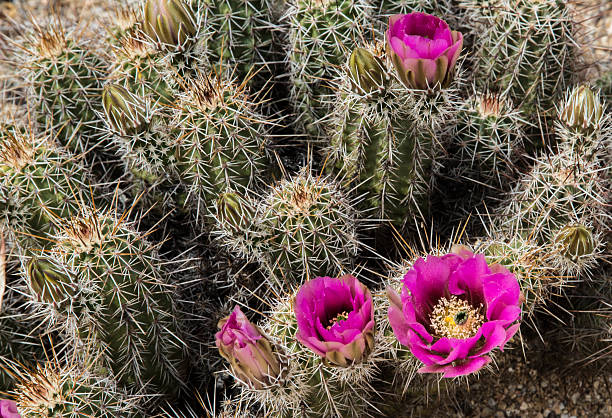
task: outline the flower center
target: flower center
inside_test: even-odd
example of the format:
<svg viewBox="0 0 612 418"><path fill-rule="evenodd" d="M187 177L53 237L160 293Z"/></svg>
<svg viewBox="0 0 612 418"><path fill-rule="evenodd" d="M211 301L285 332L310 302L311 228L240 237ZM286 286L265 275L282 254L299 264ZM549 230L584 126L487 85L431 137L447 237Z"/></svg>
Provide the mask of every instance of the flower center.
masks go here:
<svg viewBox="0 0 612 418"><path fill-rule="evenodd" d="M346 310L342 312L337 314L335 317L328 321L328 326L327 324L326 329L330 329L337 323L345 320L348 319L349 314Z"/></svg>
<svg viewBox="0 0 612 418"><path fill-rule="evenodd" d="M435 306L430 316L431 325L438 337L443 337L459 339L466 339L475 335L484 321L483 317L480 313L482 306L474 307L470 305L467 301L461 300L455 296L451 296L450 299L445 298L441 298Z"/></svg>

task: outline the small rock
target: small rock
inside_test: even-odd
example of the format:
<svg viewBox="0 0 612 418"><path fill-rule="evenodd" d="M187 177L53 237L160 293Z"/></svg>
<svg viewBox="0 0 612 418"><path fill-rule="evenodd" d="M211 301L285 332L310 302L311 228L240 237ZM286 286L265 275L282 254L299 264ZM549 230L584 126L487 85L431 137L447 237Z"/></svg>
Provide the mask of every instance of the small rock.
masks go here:
<svg viewBox="0 0 612 418"><path fill-rule="evenodd" d="M523 401L520 406L520 410L522 411L526 411L529 407L529 405L525 402Z"/></svg>

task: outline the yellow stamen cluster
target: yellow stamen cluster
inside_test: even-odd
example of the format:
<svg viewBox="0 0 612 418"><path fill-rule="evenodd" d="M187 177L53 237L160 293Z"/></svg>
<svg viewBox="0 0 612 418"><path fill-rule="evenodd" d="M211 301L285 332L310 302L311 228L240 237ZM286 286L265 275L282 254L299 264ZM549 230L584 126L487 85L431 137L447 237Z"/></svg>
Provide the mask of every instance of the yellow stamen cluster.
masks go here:
<svg viewBox="0 0 612 418"><path fill-rule="evenodd" d="M341 321L348 319L349 313L346 311L344 311L336 315L336 317L335 317L329 321L329 325L326 327L328 330L332 328L335 324Z"/></svg>
<svg viewBox="0 0 612 418"><path fill-rule="evenodd" d="M485 320L480 313L482 306L476 307L471 306L468 302L460 299L455 296L451 296L450 299L445 298L441 298L435 306L430 316L431 326L438 337L444 337L458 339L466 339L475 335Z"/></svg>

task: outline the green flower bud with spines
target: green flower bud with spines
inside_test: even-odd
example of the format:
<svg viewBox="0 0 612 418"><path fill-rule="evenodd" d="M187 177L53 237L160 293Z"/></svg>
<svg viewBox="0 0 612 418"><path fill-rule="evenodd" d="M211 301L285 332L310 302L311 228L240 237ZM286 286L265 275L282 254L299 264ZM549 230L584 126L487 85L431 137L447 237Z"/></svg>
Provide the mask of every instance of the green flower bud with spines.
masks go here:
<svg viewBox="0 0 612 418"><path fill-rule="evenodd" d="M197 32L196 19L193 12L189 6L180 0L148 0L145 5L144 10L144 30L147 35L153 39L167 46L182 47L192 40Z"/></svg>
<svg viewBox="0 0 612 418"><path fill-rule="evenodd" d="M603 106L598 95L587 85L580 85L572 90L569 94L560 112L559 117L568 128L579 130L585 133L591 133L599 128L603 113Z"/></svg>
<svg viewBox="0 0 612 418"><path fill-rule="evenodd" d="M38 299L48 303L59 303L75 295L75 290L71 285L71 278L66 274L60 272L53 264L46 260L34 257L27 263L27 273L31 289L38 298Z"/></svg>
<svg viewBox="0 0 612 418"><path fill-rule="evenodd" d="M235 233L244 230L252 222L253 214L253 210L248 205L245 199L238 194L233 192L222 193L217 202L217 218L220 223L224 225L226 229Z"/></svg>
<svg viewBox="0 0 612 418"><path fill-rule="evenodd" d="M566 257L572 259L576 259L586 255L592 254L595 248L594 238L591 230L583 225L565 225L557 234L555 238L555 242L559 247L562 254Z"/></svg>
<svg viewBox="0 0 612 418"><path fill-rule="evenodd" d="M355 48L350 56L348 65L349 75L355 89L364 91L367 94L384 87L386 77L385 72L385 67L381 59L373 54L365 48Z"/></svg>
<svg viewBox="0 0 612 418"><path fill-rule="evenodd" d="M144 102L138 97L130 92L122 86L115 84L109 84L104 87L102 95L102 104L108 122L113 128L116 131L122 135L131 135L135 133L139 133L146 129L147 122L146 117L146 110Z"/></svg>

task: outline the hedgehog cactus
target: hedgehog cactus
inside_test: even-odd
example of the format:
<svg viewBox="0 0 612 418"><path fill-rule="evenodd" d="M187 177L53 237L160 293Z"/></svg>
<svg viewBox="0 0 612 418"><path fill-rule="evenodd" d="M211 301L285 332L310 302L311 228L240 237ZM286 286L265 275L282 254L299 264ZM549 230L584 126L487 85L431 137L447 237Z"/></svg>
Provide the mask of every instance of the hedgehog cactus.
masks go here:
<svg viewBox="0 0 612 418"><path fill-rule="evenodd" d="M228 69L241 79L254 76L261 83L269 82L268 78L272 76L272 70L270 66L274 64L275 54L273 50L274 23L271 22L274 5L270 0L251 0L247 2L236 0L213 0L211 1L200 1L199 13L206 15L206 25L209 29L203 43L207 52L209 62L213 65L220 65L222 72Z"/></svg>
<svg viewBox="0 0 612 418"><path fill-rule="evenodd" d="M267 159L265 149L267 132L271 122L258 113L255 104L245 90L244 83L238 85L213 74L207 75L201 74L180 98L179 109L175 116L173 123L177 130L176 165L186 196L186 205L199 217L208 215L220 193L227 191L243 192L254 185L262 177Z"/></svg>
<svg viewBox="0 0 612 418"><path fill-rule="evenodd" d="M427 131L416 128L413 117L413 96L403 85L389 77L380 58L372 51L364 48L356 48L349 58L349 80L342 85L329 127L331 141L325 152L326 163L329 171L339 174L344 181L354 183L358 193L364 194L364 210L371 210L374 217L389 219L400 225L414 216L422 216L428 212L428 198L431 188L433 161L439 149L438 145Z"/></svg>
<svg viewBox="0 0 612 418"><path fill-rule="evenodd" d="M50 245L44 238L45 233L52 231L52 220L57 217L65 217L77 212L79 207L77 203L79 194L88 189L89 173L75 158L55 145L50 137L36 135L24 128L0 123L0 218L0 229L6 229L12 242L26 246L26 242L35 241L37 247ZM12 234L18 234L17 238Z"/></svg>
<svg viewBox="0 0 612 418"><path fill-rule="evenodd" d="M141 416L138 398L129 396L118 388L112 380L95 375L88 369L89 365L81 366L77 364L63 364L62 360L54 359L38 365L35 369L29 370L12 363L9 368L18 376L18 383L11 392L16 401L17 411L24 417L63 417L94 416L102 418L121 417L136 417Z"/></svg>
<svg viewBox="0 0 612 418"><path fill-rule="evenodd" d="M40 30L29 46L23 65L25 75L35 100L40 124L49 128L68 149L78 154L89 151L92 146L97 145L97 139L101 133L96 111L100 108L100 97L105 67L104 61L88 48L86 44L77 41L63 31L61 27L50 26Z"/></svg>
<svg viewBox="0 0 612 418"><path fill-rule="evenodd" d="M350 200L346 198L339 185L325 178L314 177L308 170L303 170L300 174L289 180L283 180L269 190L266 196L256 204L248 197L229 195L231 201L226 197L218 208L217 223L217 232L231 249L236 250L244 256L256 259L268 272L270 285L277 285L285 282L298 283L328 271L346 271L352 264L358 248L358 242L356 237L357 215ZM238 205L238 212L242 216L226 217L222 212L229 204ZM255 212L251 212L252 205L256 205Z"/></svg>
<svg viewBox="0 0 612 418"><path fill-rule="evenodd" d="M33 294L33 304L52 327L57 327L73 340L76 348L83 343L100 351L101 367L109 368L119 384L136 389L147 388L150 393L176 393L183 383L184 374L183 347L170 291L165 287L163 270L155 250L143 237L110 213L93 211L62 222L62 232L53 239L57 244L46 260L42 259L33 261L24 269Z"/></svg>
<svg viewBox="0 0 612 418"><path fill-rule="evenodd" d="M515 170L514 163L518 156L524 141L523 129L525 125L520 112L512 109L512 105L502 97L491 94L475 94L458 110L456 132L454 136L454 147L458 148L458 152L452 158L458 158L462 175L478 183L493 186L497 189L505 187Z"/></svg>
<svg viewBox="0 0 612 418"><path fill-rule="evenodd" d="M518 233L530 235L539 243L550 243L554 241L554 233L567 225L586 223L592 225L594 235L606 229L606 223L609 216L605 208L606 192L610 168L605 166L605 158L599 146L599 137L609 131L607 121L602 120L603 106L590 90L578 86L568 97L561 107L559 124L560 140L558 153L537 160L531 172L523 177L511 193L510 201L501 209L508 223L518 222Z"/></svg>
<svg viewBox="0 0 612 418"><path fill-rule="evenodd" d="M557 100L560 99L572 73L572 60L574 56L573 26L568 5L564 1L554 0L466 0L461 2L466 9L471 22L476 22L475 57L476 65L475 78L479 91L489 90L507 97L515 103L528 115L539 110L549 112L553 110Z"/></svg>
<svg viewBox="0 0 612 418"><path fill-rule="evenodd" d="M334 75L333 68L342 65L355 42L363 37L363 30L370 25L371 7L365 0L353 1L311 0L292 0L286 15L289 27L289 44L288 58L292 83L291 90L291 98L298 116L298 124L305 129L308 134L316 138L322 134L320 124L330 108L333 91L331 84Z"/></svg>

